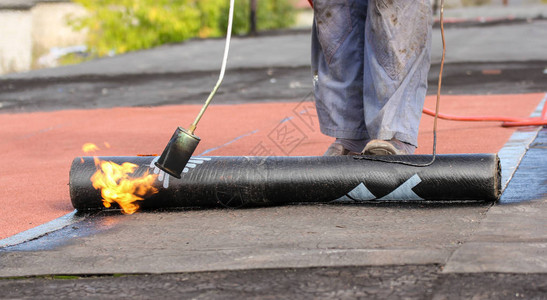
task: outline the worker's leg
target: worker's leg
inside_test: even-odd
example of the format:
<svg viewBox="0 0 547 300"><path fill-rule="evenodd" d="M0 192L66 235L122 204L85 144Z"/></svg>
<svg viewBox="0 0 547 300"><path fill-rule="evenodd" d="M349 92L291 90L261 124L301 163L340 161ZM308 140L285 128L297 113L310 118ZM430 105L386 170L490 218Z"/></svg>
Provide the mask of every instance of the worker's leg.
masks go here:
<svg viewBox="0 0 547 300"><path fill-rule="evenodd" d="M430 4L430 0L393 0L389 1L379 0L370 0L365 28L364 91L364 112L367 131L372 139L388 140L395 139L416 146L417 142L418 129L427 88L427 77L430 65L431 30L432 20Z"/></svg>
<svg viewBox="0 0 547 300"><path fill-rule="evenodd" d="M366 0L314 0L314 13L315 19L312 36L312 71L314 78L314 91L321 132L332 137L357 140L368 138L364 123L362 94L364 45L364 26L366 14Z"/></svg>

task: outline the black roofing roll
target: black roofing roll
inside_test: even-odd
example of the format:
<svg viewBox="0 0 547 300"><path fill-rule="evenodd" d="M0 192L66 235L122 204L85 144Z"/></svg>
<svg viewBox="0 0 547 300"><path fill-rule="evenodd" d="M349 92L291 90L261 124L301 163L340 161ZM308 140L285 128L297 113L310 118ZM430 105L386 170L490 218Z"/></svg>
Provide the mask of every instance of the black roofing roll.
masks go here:
<svg viewBox="0 0 547 300"><path fill-rule="evenodd" d="M167 175L158 177L154 184L158 192L138 202L141 208L168 208L206 206L227 206L232 207L273 205L296 202L365 201L453 201L472 200L495 201L499 198L501 187L499 159L496 154L456 154L452 155L437 155L435 162L427 168L367 160L363 156L265 157L192 157L179 179ZM104 209L100 192L93 188L90 178L97 171L92 157L79 157L73 160L70 172L70 194L73 207L79 210ZM154 173L154 163L159 157L99 157L100 160L110 161L120 164L127 162L139 165L133 176L140 176L146 172ZM426 163L432 159L429 155L383 157L386 159L395 159L415 163Z"/></svg>

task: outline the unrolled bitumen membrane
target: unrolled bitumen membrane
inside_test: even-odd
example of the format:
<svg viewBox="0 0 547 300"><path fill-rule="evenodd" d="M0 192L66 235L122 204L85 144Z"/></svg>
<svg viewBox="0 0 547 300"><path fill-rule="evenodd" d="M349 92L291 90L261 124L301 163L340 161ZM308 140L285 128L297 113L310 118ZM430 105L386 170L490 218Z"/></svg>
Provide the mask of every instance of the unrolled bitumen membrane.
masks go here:
<svg viewBox="0 0 547 300"><path fill-rule="evenodd" d="M453 154L449 155L437 155L435 162L430 166L422 167L368 160L363 156L264 157L237 156L233 157L192 157L184 170L180 180L168 175L158 176L153 184L158 192L138 202L142 209L225 206L226 207L263 206L300 202L313 202L420 201L495 201L499 198L501 187L499 157L495 154ZM100 190L95 190L90 179L97 169L92 156L74 158L70 172L70 195L73 206L78 210L91 210L104 209ZM139 177L148 172L153 174L159 170L153 166L159 157L148 156L144 157L98 157L98 159L119 164L129 162L139 166L131 176ZM417 164L430 162L432 156L426 155L384 156L384 160L401 160Z"/></svg>

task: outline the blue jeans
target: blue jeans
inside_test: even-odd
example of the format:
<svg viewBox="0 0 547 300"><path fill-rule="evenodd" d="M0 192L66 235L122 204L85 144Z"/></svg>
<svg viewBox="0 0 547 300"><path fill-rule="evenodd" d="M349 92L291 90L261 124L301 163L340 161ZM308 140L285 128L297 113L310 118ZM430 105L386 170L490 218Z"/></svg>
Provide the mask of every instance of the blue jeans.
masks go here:
<svg viewBox="0 0 547 300"><path fill-rule="evenodd" d="M314 0L314 22L312 36L312 68L316 105L320 123L321 132L332 137L350 139L378 139L389 140L393 138L417 146L418 129L427 88L427 77L430 65L431 32L432 22L430 0Z"/></svg>

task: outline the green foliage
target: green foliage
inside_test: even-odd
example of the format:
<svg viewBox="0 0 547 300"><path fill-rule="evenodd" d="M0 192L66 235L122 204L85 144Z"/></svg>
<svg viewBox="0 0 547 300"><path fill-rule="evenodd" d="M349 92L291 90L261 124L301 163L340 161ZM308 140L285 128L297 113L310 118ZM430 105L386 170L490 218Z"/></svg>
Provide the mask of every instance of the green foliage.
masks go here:
<svg viewBox="0 0 547 300"><path fill-rule="evenodd" d="M80 54L75 53L71 53L63 56L59 58L58 63L61 65L69 65L81 63L92 59L94 57L87 56L83 56Z"/></svg>
<svg viewBox="0 0 547 300"><path fill-rule="evenodd" d="M491 2L491 0L462 0L462 5L465 6L480 6L484 5L492 3Z"/></svg>
<svg viewBox="0 0 547 300"><path fill-rule="evenodd" d="M69 20L70 24L76 29L86 29L88 33L87 45L94 56L102 56L112 53L120 54L129 51L149 48L167 43L180 42L190 38L199 37L217 37L225 34L227 23L229 4L229 0L72 0L86 8L90 12L87 17ZM257 0L258 4L257 13L257 26L259 30L283 28L292 25L295 19L294 9L289 0ZM248 33L249 28L249 0L236 0L233 33L238 34Z"/></svg>
<svg viewBox="0 0 547 300"><path fill-rule="evenodd" d="M291 0L257 0L257 7L256 11L257 15L257 30L264 30L285 28L295 23L295 10ZM249 0L235 0L235 5L233 29L233 34L245 34L249 32L250 28L249 16L250 14L250 4ZM229 0L218 1L222 11L220 15L220 20L219 25L222 32L226 32L228 19L229 5Z"/></svg>

